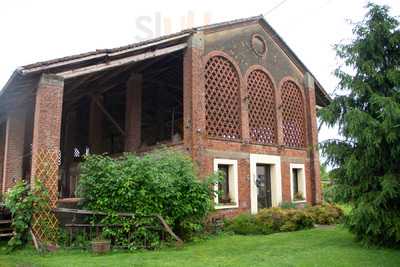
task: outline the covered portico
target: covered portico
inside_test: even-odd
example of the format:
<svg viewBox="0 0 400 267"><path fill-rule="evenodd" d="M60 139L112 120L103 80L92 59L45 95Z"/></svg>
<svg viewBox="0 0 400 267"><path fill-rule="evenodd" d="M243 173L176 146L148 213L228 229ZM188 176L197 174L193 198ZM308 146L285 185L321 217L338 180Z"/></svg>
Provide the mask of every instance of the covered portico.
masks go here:
<svg viewBox="0 0 400 267"><path fill-rule="evenodd" d="M118 156L125 152L142 153L161 146L173 146L186 151L190 151L189 138L184 139L184 135L191 136L190 113L192 109L190 101L185 101L191 93L192 53L190 43L191 33L183 32L176 34L129 46L106 50L98 50L94 52L28 65L16 70L0 94L0 189L3 194L19 179L34 182L32 177L43 179L50 192L53 206L59 198L74 197L79 173L79 164L85 155L91 153Z"/></svg>

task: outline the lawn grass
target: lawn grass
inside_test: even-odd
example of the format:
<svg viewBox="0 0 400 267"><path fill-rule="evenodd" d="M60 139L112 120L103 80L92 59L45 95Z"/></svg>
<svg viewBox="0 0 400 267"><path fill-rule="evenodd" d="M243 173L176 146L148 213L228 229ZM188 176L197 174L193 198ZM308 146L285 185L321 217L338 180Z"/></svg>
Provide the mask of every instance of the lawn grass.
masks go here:
<svg viewBox="0 0 400 267"><path fill-rule="evenodd" d="M36 254L33 249L29 248L7 255L0 251L0 266L55 266L59 267L68 266L159 266L253 266L384 266L400 266L400 250L370 248L366 248L353 241L352 235L342 228L321 228L288 233L280 233L262 236L250 236L228 235L215 236L209 239L190 243L185 245L181 248L165 248L158 251L115 252L102 256L94 256L90 252L76 251L60 251L42 256Z"/></svg>

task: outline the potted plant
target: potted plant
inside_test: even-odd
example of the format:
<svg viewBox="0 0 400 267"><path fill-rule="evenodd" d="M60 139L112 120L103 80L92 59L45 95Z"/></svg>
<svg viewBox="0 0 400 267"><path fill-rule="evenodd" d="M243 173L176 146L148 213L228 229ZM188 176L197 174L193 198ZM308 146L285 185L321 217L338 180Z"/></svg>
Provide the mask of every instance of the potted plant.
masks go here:
<svg viewBox="0 0 400 267"><path fill-rule="evenodd" d="M103 254L109 252L111 247L111 241L106 239L101 236L97 237L91 241L92 252L96 253L97 254Z"/></svg>
<svg viewBox="0 0 400 267"><path fill-rule="evenodd" d="M305 200L302 192L299 191L295 193L294 196L294 200L296 201L300 201Z"/></svg>

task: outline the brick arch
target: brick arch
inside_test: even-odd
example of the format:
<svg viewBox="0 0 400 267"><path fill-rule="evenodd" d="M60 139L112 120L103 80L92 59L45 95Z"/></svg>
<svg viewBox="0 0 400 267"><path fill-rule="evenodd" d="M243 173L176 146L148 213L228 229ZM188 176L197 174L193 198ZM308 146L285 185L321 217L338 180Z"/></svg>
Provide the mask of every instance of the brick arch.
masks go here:
<svg viewBox="0 0 400 267"><path fill-rule="evenodd" d="M251 142L261 144L277 144L278 140L277 131L277 115L276 111L277 109L275 88L276 87L271 75L265 68L259 65L254 65L247 70L245 77L248 97L249 119L249 133Z"/></svg>
<svg viewBox="0 0 400 267"><path fill-rule="evenodd" d="M212 51L205 58L204 73L206 120L206 131L208 137L225 139L226 140L239 140L242 138L241 119L241 89L242 85L239 67L229 55L221 51Z"/></svg>
<svg viewBox="0 0 400 267"><path fill-rule="evenodd" d="M305 109L305 101L304 94L301 87L295 80L290 77L286 77L280 82L281 98L282 126L283 130L283 142L285 146L296 148L306 148L306 132Z"/></svg>

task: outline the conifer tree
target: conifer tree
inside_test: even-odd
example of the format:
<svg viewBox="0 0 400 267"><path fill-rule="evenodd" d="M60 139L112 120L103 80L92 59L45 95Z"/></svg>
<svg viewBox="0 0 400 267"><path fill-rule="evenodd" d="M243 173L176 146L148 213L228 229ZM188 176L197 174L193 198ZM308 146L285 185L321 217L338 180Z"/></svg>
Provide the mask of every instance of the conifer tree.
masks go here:
<svg viewBox="0 0 400 267"><path fill-rule="evenodd" d="M357 239L369 245L395 246L400 244L400 39L399 22L396 17L390 16L388 7L369 3L367 7L367 14L362 21L354 25L353 32L353 39L347 43L336 45L335 48L342 63L335 71L335 75L339 79L338 92L329 106L321 110L319 114L322 121L330 126L337 125L342 138L321 143L322 152L333 169L330 174L334 180L337 193L341 200L350 203L353 208L350 215L347 219L346 224L355 235Z"/></svg>

